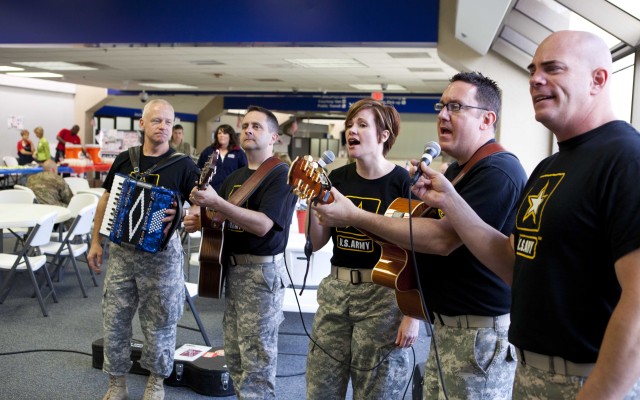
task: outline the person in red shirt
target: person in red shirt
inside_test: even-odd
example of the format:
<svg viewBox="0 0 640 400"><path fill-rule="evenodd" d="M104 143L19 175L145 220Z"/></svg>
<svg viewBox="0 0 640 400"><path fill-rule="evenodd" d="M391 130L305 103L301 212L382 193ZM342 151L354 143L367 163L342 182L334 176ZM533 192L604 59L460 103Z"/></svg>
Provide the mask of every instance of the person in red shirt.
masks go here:
<svg viewBox="0 0 640 400"><path fill-rule="evenodd" d="M58 134L56 138L58 142L56 149L55 161L58 162L60 161L60 157L64 157L65 151L65 143L77 144L81 144L81 140L77 133L81 130L78 125L74 125L70 130L65 128L61 130Z"/></svg>

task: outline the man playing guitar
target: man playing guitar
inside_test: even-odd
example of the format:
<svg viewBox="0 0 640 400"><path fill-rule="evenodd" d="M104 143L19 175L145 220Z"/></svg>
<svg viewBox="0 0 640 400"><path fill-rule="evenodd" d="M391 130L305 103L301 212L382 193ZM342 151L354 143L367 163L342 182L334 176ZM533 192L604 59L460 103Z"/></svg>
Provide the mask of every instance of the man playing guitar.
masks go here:
<svg viewBox="0 0 640 400"><path fill-rule="evenodd" d="M226 217L226 228L224 236L224 254L228 254L226 273L225 299L226 303L223 326L225 356L238 398L254 398L275 399L275 385L278 327L284 319L282 309L284 294L283 278L286 274L283 257L296 199L287 183L288 167L284 164L277 164L261 182L244 203L235 205L228 201L235 191L242 190L242 186L273 153L273 145L278 138L278 123L273 113L263 108L251 106L244 115L240 137L240 145L247 155L248 165L235 171L225 179L218 194L210 186L203 190L194 189L189 200L192 204L209 208ZM200 217L191 213L184 220L185 229L191 233L200 228Z"/></svg>
<svg viewBox="0 0 640 400"><path fill-rule="evenodd" d="M370 232L404 249L411 249L411 238L417 254L421 285L428 309L435 325L435 336L441 359L447 359L441 366L449 398L476 398L509 399L511 395L516 364L515 349L507 340L511 299L510 286L476 259L463 244L445 216L438 212L438 218L416 218L412 220L414 235L410 235L409 220L405 218L389 218L359 209L333 188L334 203L312 207L322 226L354 226ZM487 151L487 146L495 147L495 126L501 107L500 90L495 82L478 72L456 74L435 107L438 113L438 139L442 150L456 160L446 171L446 179L457 181L456 190L486 222L507 235L513 230L518 200L526 179L526 174L516 157L504 151L495 152ZM425 371L424 388L426 398L431 399L444 397L438 377L438 367L432 350ZM484 157L473 156L477 153L487 154ZM469 170L465 170L466 164L473 165Z"/></svg>

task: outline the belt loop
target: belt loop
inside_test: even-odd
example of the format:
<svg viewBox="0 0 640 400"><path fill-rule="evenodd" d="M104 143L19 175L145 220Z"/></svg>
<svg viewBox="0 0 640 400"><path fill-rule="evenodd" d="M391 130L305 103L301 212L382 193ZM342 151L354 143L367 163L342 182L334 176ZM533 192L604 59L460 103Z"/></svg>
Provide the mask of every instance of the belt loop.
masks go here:
<svg viewBox="0 0 640 400"><path fill-rule="evenodd" d="M351 284L357 284L361 283L361 281L360 270L359 270L354 269L350 270L350 278ZM354 278L355 276L355 280Z"/></svg>
<svg viewBox="0 0 640 400"><path fill-rule="evenodd" d="M441 315L437 313L435 314L442 325L445 326L445 324Z"/></svg>
<svg viewBox="0 0 640 400"><path fill-rule="evenodd" d="M466 323L466 326L464 326L465 329L469 327L469 322L468 315L464 315L461 317L456 318L457 324L457 328L462 328L462 317L463 317Z"/></svg>
<svg viewBox="0 0 640 400"><path fill-rule="evenodd" d="M555 360L553 356L549 356L548 358L549 366L549 371L553 374L557 373L556 372L555 365Z"/></svg>
<svg viewBox="0 0 640 400"><path fill-rule="evenodd" d="M231 254L233 255L230 255L230 262L231 266L235 266L237 265L237 261L236 260L235 255Z"/></svg>
<svg viewBox="0 0 640 400"><path fill-rule="evenodd" d="M520 356L520 358L521 364L525 365L526 363L525 353L523 349L516 347Z"/></svg>

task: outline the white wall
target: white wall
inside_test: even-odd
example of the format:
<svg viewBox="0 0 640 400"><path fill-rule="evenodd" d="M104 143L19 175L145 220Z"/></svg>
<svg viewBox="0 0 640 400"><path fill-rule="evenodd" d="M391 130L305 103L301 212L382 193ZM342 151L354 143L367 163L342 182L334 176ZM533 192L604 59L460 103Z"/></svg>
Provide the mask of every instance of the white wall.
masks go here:
<svg viewBox="0 0 640 400"><path fill-rule="evenodd" d="M52 153L55 154L56 138L57 133L63 128L69 128L76 123L74 119L74 101L75 85L64 83L48 82L40 85L43 81L28 79L21 79L0 75L0 156L10 155L17 156L16 144L20 139L19 129L8 129L7 121L10 116L22 116L24 120L24 128L30 131L30 138L36 146L37 140L32 130L37 126L43 126L45 136L49 142ZM41 87L44 89L38 89L34 87Z"/></svg>

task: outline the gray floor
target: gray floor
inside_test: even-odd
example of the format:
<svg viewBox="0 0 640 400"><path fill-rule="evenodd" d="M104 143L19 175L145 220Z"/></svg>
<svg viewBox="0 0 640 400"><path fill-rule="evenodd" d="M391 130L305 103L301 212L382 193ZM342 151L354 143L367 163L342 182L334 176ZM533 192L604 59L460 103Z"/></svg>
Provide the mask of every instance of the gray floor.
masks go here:
<svg viewBox="0 0 640 400"><path fill-rule="evenodd" d="M100 307L103 273L99 278L99 287L89 286L87 298L83 298L72 270L68 268L62 281L54 284L60 303L47 302L49 317L43 317L36 299L31 297L32 291L28 275L19 274L14 288L0 308L0 399L66 399L101 399L107 388L106 376L98 369L92 368L91 343L101 337L101 311ZM278 399L305 399L305 381L304 374L308 341L298 313L285 313L286 319L280 328L277 389ZM222 320L223 300L197 298L195 303L213 346L222 346L221 324ZM188 307L178 327L177 343L205 344ZM204 399L210 397L197 394L189 387L170 387L165 385L167 399ZM145 376L130 374L128 380L131 399L141 399L146 381ZM428 341L422 325L420 339L415 348L416 362L424 362L428 349ZM307 329L310 333L313 314L303 314ZM80 266L86 286L89 282L86 266L82 262ZM137 320L134 326L134 338L143 339ZM411 399L411 387L404 398ZM198 272L191 270L192 279ZM234 395L226 399L236 399ZM347 398L352 398L349 391Z"/></svg>

